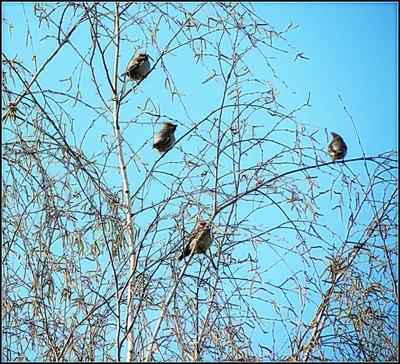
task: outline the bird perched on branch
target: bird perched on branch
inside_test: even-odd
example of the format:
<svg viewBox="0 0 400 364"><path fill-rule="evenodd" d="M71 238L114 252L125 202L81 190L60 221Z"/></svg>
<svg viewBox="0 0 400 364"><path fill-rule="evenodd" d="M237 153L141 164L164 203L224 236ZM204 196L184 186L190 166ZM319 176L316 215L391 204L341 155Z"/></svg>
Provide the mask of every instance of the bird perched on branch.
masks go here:
<svg viewBox="0 0 400 364"><path fill-rule="evenodd" d="M149 58L153 59L148 55L144 53L139 52L135 55L137 56L131 60L128 65L126 70L127 71L120 75L123 77L127 75L129 79L134 80L140 80L144 78L148 73L150 70L150 65Z"/></svg>
<svg viewBox="0 0 400 364"><path fill-rule="evenodd" d="M194 254L198 254L205 253L212 243L211 234L211 229L207 226L207 222L203 221L200 221L197 228L189 235L189 241L186 246L184 252L178 257L178 261L180 261L191 254L191 252L194 248Z"/></svg>
<svg viewBox="0 0 400 364"><path fill-rule="evenodd" d="M175 138L174 133L177 127L178 126L169 122L163 122L164 126L162 130L155 134L153 142L153 148L158 152L165 152L170 149L172 148L175 143Z"/></svg>
<svg viewBox="0 0 400 364"><path fill-rule="evenodd" d="M328 147L328 153L329 155L333 160L342 159L346 156L347 152L347 146L342 137L338 134L334 132L331 132L333 138Z"/></svg>

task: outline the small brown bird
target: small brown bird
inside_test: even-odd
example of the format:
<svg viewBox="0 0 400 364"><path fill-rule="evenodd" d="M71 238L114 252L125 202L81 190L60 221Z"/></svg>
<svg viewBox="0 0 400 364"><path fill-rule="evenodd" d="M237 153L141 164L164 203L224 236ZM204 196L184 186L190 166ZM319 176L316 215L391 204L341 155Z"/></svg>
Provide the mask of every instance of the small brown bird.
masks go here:
<svg viewBox="0 0 400 364"><path fill-rule="evenodd" d="M328 153L329 155L333 160L342 159L346 156L347 152L347 146L346 144L340 135L334 132L331 132L333 138L328 147Z"/></svg>
<svg viewBox="0 0 400 364"><path fill-rule="evenodd" d="M175 143L175 138L174 133L177 127L177 125L167 122L163 122L164 126L162 130L155 134L153 142L153 148L158 152L165 152L170 149L172 148Z"/></svg>
<svg viewBox="0 0 400 364"><path fill-rule="evenodd" d="M129 79L134 80L140 80L146 76L150 70L150 64L149 60L150 56L144 53L139 52L135 55L137 56L131 60L128 65L126 70L127 71L120 75L123 77L127 75Z"/></svg>
<svg viewBox="0 0 400 364"><path fill-rule="evenodd" d="M178 261L180 261L191 254L192 249L194 249L194 254L198 254L205 253L212 243L211 235L211 231L209 227L207 227L207 223L204 221L200 221L197 228L189 235L189 241L185 248L184 252L178 257Z"/></svg>

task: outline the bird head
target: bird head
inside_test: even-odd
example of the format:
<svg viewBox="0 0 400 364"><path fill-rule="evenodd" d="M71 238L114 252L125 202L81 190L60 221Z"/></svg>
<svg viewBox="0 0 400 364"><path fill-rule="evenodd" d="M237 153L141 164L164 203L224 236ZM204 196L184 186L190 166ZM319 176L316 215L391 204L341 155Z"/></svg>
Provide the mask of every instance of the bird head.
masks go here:
<svg viewBox="0 0 400 364"><path fill-rule="evenodd" d="M331 136L332 135L334 139L340 138L342 137L338 134L334 132L331 132Z"/></svg>
<svg viewBox="0 0 400 364"><path fill-rule="evenodd" d="M164 128L166 128L170 129L174 132L176 129L177 127L178 126L169 122L163 122L164 126Z"/></svg>
<svg viewBox="0 0 400 364"><path fill-rule="evenodd" d="M200 229L201 228L205 228L207 226L207 222L205 221L201 221L198 223Z"/></svg>
<svg viewBox="0 0 400 364"><path fill-rule="evenodd" d="M148 58L152 59L153 60L151 56L145 53L141 52L137 52L136 57L136 59L143 60L148 60Z"/></svg>

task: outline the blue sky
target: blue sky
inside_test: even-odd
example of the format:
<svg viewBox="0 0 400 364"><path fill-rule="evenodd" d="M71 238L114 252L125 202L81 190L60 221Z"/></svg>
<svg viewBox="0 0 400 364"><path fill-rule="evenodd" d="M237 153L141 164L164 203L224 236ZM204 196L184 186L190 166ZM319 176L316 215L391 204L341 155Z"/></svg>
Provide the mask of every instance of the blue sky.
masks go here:
<svg viewBox="0 0 400 364"><path fill-rule="evenodd" d="M299 27L285 35L289 42L311 60L298 59L295 64L291 56L282 56L275 54L276 59L271 61L277 73L297 94L294 95L276 80L272 80L283 96L290 95L282 102L288 109L301 105L310 91L312 107L301 111L301 115L308 123L341 133L349 145L349 157L356 157L360 151L356 142L353 128L338 99L340 94L355 122L367 155L372 155L382 152L382 145L386 149L397 148L397 16L395 3L257 3L253 5L262 18L266 18L276 29L284 30L291 22ZM19 3L5 3L3 7L4 15L12 20L13 43L7 42L8 27L3 23L3 49L14 55L18 54L17 59L31 58L32 48L18 46L25 43L26 26L24 17L13 17L13 9L22 9ZM36 42L35 47L38 65L47 58L56 41ZM55 76L62 80L62 72L57 62L43 78L43 82L53 82ZM184 93L191 85L191 79L173 74ZM154 79L143 85L146 93L155 87L162 92L158 78L153 84ZM177 108L164 93L159 98L164 98L162 106L169 112L169 106ZM131 54L126 51L121 58L120 65L122 71ZM32 35L43 37L46 33L42 24L41 33L35 33L35 27L31 27ZM75 41L78 37L80 42L88 42L88 38L75 34ZM196 94L188 92L187 97L190 101ZM256 69L258 64L249 63ZM177 57L166 57L172 59L174 63ZM200 73L199 79L207 75ZM154 51L149 49L154 59ZM176 63L178 69L181 63ZM25 4L26 10L30 6Z"/></svg>
<svg viewBox="0 0 400 364"><path fill-rule="evenodd" d="M269 61L279 78L274 77L270 70L256 53L243 59L256 79L271 81L279 92L278 99L287 112L300 107L311 93L310 105L296 113L296 119L310 128L337 132L344 138L349 148L347 159L362 157L356 132L338 97L340 94L353 120L367 157L398 149L398 7L396 3L252 3L257 13L278 31L284 31L291 23L298 28L283 34L284 38L309 60L299 58L294 62L296 52L283 53L266 48ZM125 151L132 191L143 182L147 170L139 163L139 173L133 163L130 147L136 151L148 170L159 157L151 148L152 134L159 129L162 118L156 120L147 114L139 116L139 107L143 107L147 99L151 99L156 109L160 108L160 114L169 116L179 124L176 134L178 139L220 104L222 86L214 79L202 85L213 70L218 70L218 64L212 59L208 60L209 71L196 65L191 53L184 47L163 58L184 101L187 110L165 88L165 75L159 65L141 85L136 95L130 95L121 109L121 126L126 144ZM198 132L203 134L203 143L194 143L190 135L182 139L160 164L157 175L160 181L146 185L145 206L162 198L169 191L162 186L177 184L176 176L184 176L188 171L183 164L181 148L192 154L193 158L203 153L208 163L196 169L196 175L207 172L206 178L212 179L212 163L215 153L213 149L202 152L204 146L216 136L216 130L211 130L211 121L203 123ZM67 93L69 83L61 81L73 73L74 86L70 92L73 96L79 82L86 102L101 106L89 72L79 64L80 59L71 49L64 47L56 61L51 63L39 79L43 89L54 88ZM105 139L112 143L113 131L110 117L105 121L94 112L79 104L72 107L66 103L65 107L74 120L75 138L66 128L70 142L82 147L88 157L106 151ZM3 16L13 24L11 42L9 38L7 24L2 23L3 52L10 58L15 57L34 73L31 44L26 47L26 20L20 3L2 3ZM271 245L259 246L259 255L281 263L283 255L290 264L266 264L267 281L277 284L304 268L304 261L296 258L303 248L290 253L275 245L280 238L290 243L295 234L288 229L287 235L281 237L279 229L275 241L271 236ZM37 41L47 35L55 35L47 30L45 23L38 30L31 9L32 4L25 3L26 16L30 24L38 66L43 63L56 46L56 40ZM327 199L320 209L335 232L338 243L346 236L348 217L352 211L345 210L342 222L338 216L338 210L331 210L335 203ZM278 212L267 210L256 214L250 224L261 224L271 230L286 219ZM174 219L167 219L159 225L167 229L151 237L162 242L163 253L177 238L173 231ZM122 183L115 167L118 163L116 156L112 155L107 162L107 184L119 189ZM293 145L292 137L283 132L276 132L271 137L271 142L263 152L272 154L281 148L274 141ZM133 43L123 42L118 73L123 72L133 52ZM79 30L71 39L83 52L92 45L87 32ZM262 126L260 133L266 132L273 121L262 114L256 114L249 119L252 124ZM108 102L111 97L99 60L95 62L100 84ZM325 153L328 141L321 131L318 135L318 154L322 160L329 161ZM154 211L148 211L135 219L136 224L146 226L154 215ZM251 246L236 247L231 254L239 259L252 252ZM323 191L332 187L332 179L324 175L318 181ZM243 159L243 166L254 164L261 155L261 151ZM181 205L173 201L166 211L165 216L173 216ZM112 70L115 50L111 46L106 54L107 64ZM168 33L159 32L157 40L162 47L170 40ZM315 306L305 307L305 322L314 316ZM156 60L157 48L149 44L143 48ZM132 39L137 35L137 28L128 28L124 34ZM240 206L242 215L255 206L244 202ZM350 164L353 173L362 173L362 164ZM285 302L281 291L274 291L274 301ZM194 197L210 203L211 197L193 193ZM328 255L326 249L316 250L313 254L320 257ZM310 165L314 163L312 154L308 152L304 162ZM199 267L196 261L187 271L193 275ZM194 192L201 178L197 177L190 182ZM231 117L229 110L221 115L226 123ZM338 179L333 186L340 191L342 181ZM287 49L284 40L273 45ZM260 311L268 309L261 304L253 303ZM306 243L319 245L318 239L310 239ZM371 212L367 210L363 217L367 222ZM186 3L187 8L195 8L196 3ZM265 343L265 338L260 335L257 340ZM7 131L3 130L3 138L7 141ZM221 157L222 163L229 165L228 160ZM333 178L337 178L337 168L332 173ZM195 221L188 221L189 230ZM141 205L136 201L134 211ZM52 165L53 170L57 171L58 165ZM282 126L293 127L289 122ZM298 303L293 303L297 307L304 307ZM206 211L202 218L209 217Z"/></svg>
<svg viewBox="0 0 400 364"><path fill-rule="evenodd" d="M290 41L311 60L307 61L298 60L296 66L290 66L290 58L279 59L285 64L280 68L282 77L296 90L298 99L302 101L307 91L311 92L312 109L307 109L310 115L310 123L333 130L344 136L349 145L349 157L356 157L360 151L354 135L354 130L338 99L340 94L355 122L367 155L377 154L388 148L397 149L398 82L398 37L397 3L280 3L272 5L258 3L255 7L273 19L273 25L283 27L290 21L300 26L297 30L290 33Z"/></svg>

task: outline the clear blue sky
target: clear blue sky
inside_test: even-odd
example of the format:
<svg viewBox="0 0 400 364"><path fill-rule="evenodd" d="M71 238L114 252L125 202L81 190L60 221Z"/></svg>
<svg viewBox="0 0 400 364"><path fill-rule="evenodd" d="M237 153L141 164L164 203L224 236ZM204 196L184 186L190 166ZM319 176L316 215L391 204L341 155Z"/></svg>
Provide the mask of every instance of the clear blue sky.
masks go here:
<svg viewBox="0 0 400 364"><path fill-rule="evenodd" d="M375 156L398 147L398 4L393 3L264 3L252 3L258 15L280 31L284 31L291 22L299 28L288 32L283 36L309 60L299 59L293 63L295 53L285 54L271 51L271 63L277 74L291 89L272 76L270 70L262 66L258 58L246 59L247 64L257 77L271 81L280 92L279 102L285 106L287 111L300 107L306 100L310 91L312 107L303 109L295 115L300 122L338 133L343 136L349 148L347 158L362 157L355 130L338 97L340 95L354 121L366 156ZM122 127L126 141L144 144L139 156L151 166L159 156L152 151L150 143L154 130L160 127L150 124L150 117L142 117L139 124L128 124L138 113L137 105L142 105L148 96L156 106L161 106L161 114L167 114L180 122L176 135L180 138L197 121L205 117L209 111L219 105L221 98L221 89L212 81L201 84L209 75L204 69L198 69L186 50L178 50L176 56L163 57L181 93L185 94L184 101L188 108L188 116L176 100L172 103L169 91L164 88L165 76L159 67L142 83L135 99L131 95L121 110ZM31 46L25 47L26 35L26 20L20 3L2 3L3 16L13 24L11 42L8 33L8 26L2 22L3 52L10 58L15 56L33 71ZM50 65L46 72L39 78L42 88L54 88L56 80L59 90L67 91L68 82L58 82L70 75L79 58L69 50L64 48L58 60ZM32 3L25 3L26 14L31 24L31 29L38 66L44 61L55 47L55 40L38 42L47 34L45 23L38 31L33 24L37 24L31 12ZM112 123L96 122L82 146L87 156L104 151L105 145L99 142L102 134L113 134ZM174 175L182 174L180 146L196 155L201 148L187 137L168 154L168 161L176 163L170 170ZM78 140L80 127L84 131L96 116L78 105L70 113L75 118ZM92 88L91 75L86 71L81 75L77 68L73 77L81 77L82 90L86 91L86 101L91 99L94 105L101 105ZM121 74L132 54L132 44L122 43L123 50L119 69ZM90 37L77 33L71 39L83 49L91 45ZM128 168L132 189L142 183L134 166L131 162ZM337 222L337 232L343 237L346 230L346 217L343 223ZM321 132L318 138L322 149L326 150L327 140ZM277 223L283 216L269 216L266 225ZM262 247L266 256L275 258L276 251L271 251L270 247ZM108 184L118 187L121 183L116 173ZM271 268L272 275L285 275L284 268ZM109 67L113 68L113 48L106 56ZM167 191L160 188L159 192L151 195L151 199L155 201ZM166 185L174 180L169 176L157 175ZM150 46L146 50L155 60L158 51ZM145 214L135 221L139 224L145 224L149 216ZM300 261L293 261L292 270L302 269ZM245 247L233 253L239 256L247 254ZM331 212L327 205L326 216L336 216L337 211ZM109 159L108 164L118 165L115 156ZM332 181L322 180L320 184L329 186ZM264 120L255 119L254 124L263 124ZM315 313L311 310L305 314L309 318ZM275 292L274 300L279 301L279 293ZM170 212L176 211L177 206L171 205ZM164 41L162 32L159 36L159 43ZM207 170L207 166L202 166L198 171ZM7 133L3 131L3 138L7 139ZM131 155L129 150L125 149L126 154ZM197 5L186 3L188 7ZM141 168L142 177L145 171Z"/></svg>

